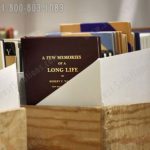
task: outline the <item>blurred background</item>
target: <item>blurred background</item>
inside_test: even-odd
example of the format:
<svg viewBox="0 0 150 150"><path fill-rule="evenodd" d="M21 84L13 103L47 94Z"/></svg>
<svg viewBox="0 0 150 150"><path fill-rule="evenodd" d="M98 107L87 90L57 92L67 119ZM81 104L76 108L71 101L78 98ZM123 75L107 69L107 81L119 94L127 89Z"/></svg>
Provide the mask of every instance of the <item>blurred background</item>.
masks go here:
<svg viewBox="0 0 150 150"><path fill-rule="evenodd" d="M133 27L150 27L150 16L149 18L150 10L150 0L6 0L0 0L0 27L12 27L18 31L18 37L34 34L41 34L53 31L59 31L59 25L63 23L69 23L90 22L97 22L120 21L130 21Z"/></svg>

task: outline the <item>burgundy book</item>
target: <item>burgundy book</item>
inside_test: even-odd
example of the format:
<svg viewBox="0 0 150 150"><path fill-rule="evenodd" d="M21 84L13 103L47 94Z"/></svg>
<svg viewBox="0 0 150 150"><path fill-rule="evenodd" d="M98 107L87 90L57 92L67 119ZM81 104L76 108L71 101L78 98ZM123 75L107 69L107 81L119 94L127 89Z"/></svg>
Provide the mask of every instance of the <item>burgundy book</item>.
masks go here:
<svg viewBox="0 0 150 150"><path fill-rule="evenodd" d="M89 36L87 37L26 37L21 39L21 45L23 56L23 61L25 80L26 102L26 104L30 105L34 105L41 101L57 89L86 68L91 64L98 58L100 57L100 37L95 37Z"/></svg>

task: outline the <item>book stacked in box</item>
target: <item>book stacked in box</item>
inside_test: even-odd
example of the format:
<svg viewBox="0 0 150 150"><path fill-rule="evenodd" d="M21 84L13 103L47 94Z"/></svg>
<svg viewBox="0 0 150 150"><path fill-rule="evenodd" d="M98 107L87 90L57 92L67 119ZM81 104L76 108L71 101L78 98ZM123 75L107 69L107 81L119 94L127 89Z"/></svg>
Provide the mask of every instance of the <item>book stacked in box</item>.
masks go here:
<svg viewBox="0 0 150 150"><path fill-rule="evenodd" d="M102 80L110 80L116 76L121 79L120 73L125 71L119 71L121 67L125 68L125 66L120 66L123 61L131 60L136 62L136 58L131 59L132 55L137 55L127 52L132 52L146 48L150 48L149 30L144 31L138 30L132 30L130 22L100 22L98 23L90 23L68 24L60 25L60 32L47 34L39 36L34 36L24 37L21 39L4 39L0 41L0 67L1 69L10 65L16 62L17 66L19 86L20 94L24 104L35 105L47 104L49 100L47 99L54 99L55 101L50 103L56 105L59 96L61 92L65 93L64 100L76 98L81 99L83 92L89 91L84 99L91 99L95 100L95 104L102 104L98 102L103 96L103 91ZM107 67L103 71L103 67L106 61L110 68L116 69L112 64L117 62L118 68L118 73L111 77L106 75L102 75ZM113 70L108 74L113 74ZM119 82L119 84L125 81L124 80ZM24 91L20 90L23 86ZM148 51L144 51L145 55ZM129 66L126 71L128 72ZM134 83L135 86L138 83ZM119 55L124 54L126 55Z"/></svg>
<svg viewBox="0 0 150 150"><path fill-rule="evenodd" d="M21 39L21 48L23 61L24 79L25 77L26 104L31 105L46 105L48 104L57 105L78 104L73 102L73 99L83 99L88 100L84 103L91 105L102 104L100 101L105 97L102 90L104 88L101 82L112 79L112 82L114 82L112 78L117 79L114 77L109 77L101 75L106 71L105 68L103 71L103 61L111 66L115 69L115 66L110 62L118 63L118 70L121 63L120 61L121 55L125 53L127 54L122 56L122 61L127 61L131 59L136 62L136 58L131 58L133 54L128 54L128 52L132 52L141 49L136 46L137 40L137 33L133 32L131 26L130 22L111 22L107 23L91 23L69 24L65 24L60 26L60 32L54 33L49 33L45 36L35 37L36 36L26 37ZM85 94L90 96L83 97L83 92L89 91ZM119 74L115 77L122 78ZM91 99L93 99L93 102L87 102ZM136 81L132 86L137 85ZM127 101L132 97L128 96ZM110 57L110 56L118 55L115 57ZM124 84L124 80L120 82ZM60 97L62 98L62 102L60 101ZM124 87L122 91L125 91ZM71 99L71 102L68 100Z"/></svg>

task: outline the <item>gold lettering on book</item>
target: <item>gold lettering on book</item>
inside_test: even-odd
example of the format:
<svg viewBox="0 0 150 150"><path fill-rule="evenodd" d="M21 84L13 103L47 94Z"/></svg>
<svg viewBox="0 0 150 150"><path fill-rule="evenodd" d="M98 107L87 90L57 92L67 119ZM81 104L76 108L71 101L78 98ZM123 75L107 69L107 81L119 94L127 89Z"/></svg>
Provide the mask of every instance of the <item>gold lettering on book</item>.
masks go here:
<svg viewBox="0 0 150 150"><path fill-rule="evenodd" d="M74 72L78 72L78 68L65 68L65 72L71 72L69 73Z"/></svg>
<svg viewBox="0 0 150 150"><path fill-rule="evenodd" d="M65 83L69 81L67 80L49 80L49 83L52 83L50 84L55 83Z"/></svg>
<svg viewBox="0 0 150 150"><path fill-rule="evenodd" d="M61 85L63 84L67 82L69 81L65 79L66 74L73 73L78 73L79 71L78 65L76 68L77 63L76 65L76 60L78 61L79 59L79 62L82 58L82 56L80 55L61 55L57 56L53 55L50 56L46 55L41 57L41 60L45 62L50 62L48 66L46 66L47 73L60 73L56 75L60 76L59 77L59 78L49 80L49 83L52 88L56 88L60 87L60 83ZM74 60L72 64L71 61L71 60ZM76 66L72 66L73 63Z"/></svg>
<svg viewBox="0 0 150 150"><path fill-rule="evenodd" d="M57 60L55 59L60 60L81 60L82 58L82 56L80 55L72 55L68 56L69 55L65 56L42 56L42 60Z"/></svg>
<svg viewBox="0 0 150 150"><path fill-rule="evenodd" d="M47 72L50 72L48 73L53 72L64 72L64 68L47 68Z"/></svg>
<svg viewBox="0 0 150 150"><path fill-rule="evenodd" d="M71 73L78 72L78 68L72 67L68 68L47 68L47 72L50 73L54 73L58 72L63 73L61 72Z"/></svg>
<svg viewBox="0 0 150 150"><path fill-rule="evenodd" d="M81 59L81 55L76 55L74 56L57 56L57 59L62 60L71 60L76 59L74 60Z"/></svg>

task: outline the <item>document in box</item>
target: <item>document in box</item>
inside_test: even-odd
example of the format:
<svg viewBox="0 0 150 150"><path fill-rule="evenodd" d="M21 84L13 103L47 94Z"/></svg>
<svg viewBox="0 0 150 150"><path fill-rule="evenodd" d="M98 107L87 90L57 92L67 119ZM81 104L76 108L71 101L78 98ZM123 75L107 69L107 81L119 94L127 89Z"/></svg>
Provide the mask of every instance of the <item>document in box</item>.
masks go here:
<svg viewBox="0 0 150 150"><path fill-rule="evenodd" d="M19 107L20 106L19 97L18 86L17 81L16 64L14 64L4 69L0 70L0 110L14 109Z"/></svg>

